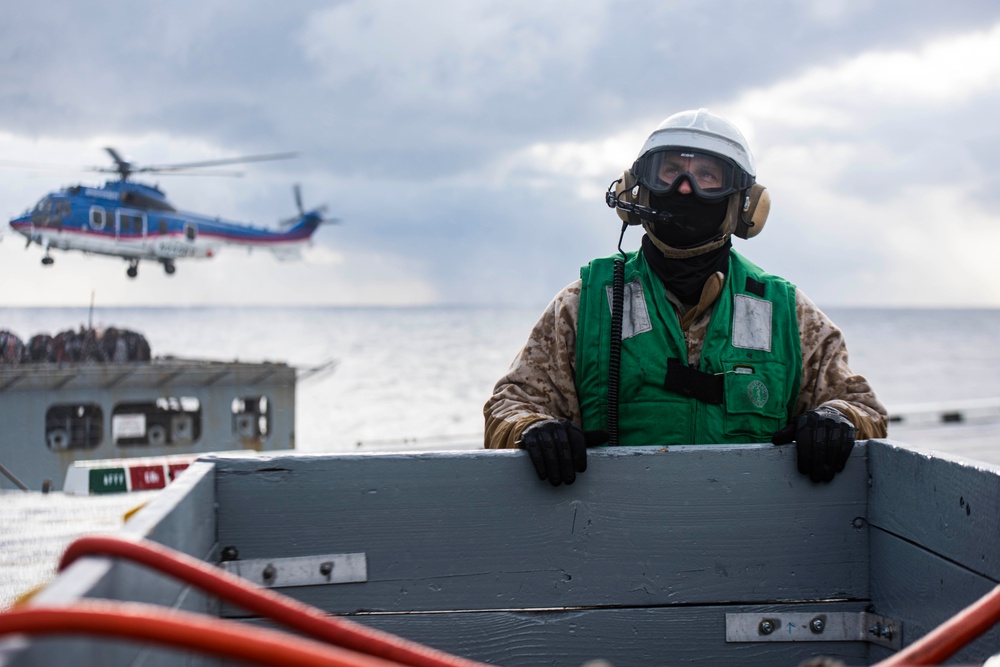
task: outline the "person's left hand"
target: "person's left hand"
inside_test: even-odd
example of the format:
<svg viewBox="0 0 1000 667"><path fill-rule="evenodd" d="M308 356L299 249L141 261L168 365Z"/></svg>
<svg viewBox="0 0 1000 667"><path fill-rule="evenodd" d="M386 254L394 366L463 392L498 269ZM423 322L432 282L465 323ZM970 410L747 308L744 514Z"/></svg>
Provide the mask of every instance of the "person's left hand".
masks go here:
<svg viewBox="0 0 1000 667"><path fill-rule="evenodd" d="M808 475L813 482L830 482L835 475L843 470L854 444L856 431L852 422L838 410L828 407L820 407L802 414L772 436L772 443L776 445L787 444L794 441L797 447L797 465L800 473Z"/></svg>
<svg viewBox="0 0 1000 667"><path fill-rule="evenodd" d="M553 486L574 484L576 473L582 473L587 469L586 451L587 447L584 434L572 421L564 419L548 419L533 423L523 432L519 441L519 446L527 451L540 480L548 479Z"/></svg>

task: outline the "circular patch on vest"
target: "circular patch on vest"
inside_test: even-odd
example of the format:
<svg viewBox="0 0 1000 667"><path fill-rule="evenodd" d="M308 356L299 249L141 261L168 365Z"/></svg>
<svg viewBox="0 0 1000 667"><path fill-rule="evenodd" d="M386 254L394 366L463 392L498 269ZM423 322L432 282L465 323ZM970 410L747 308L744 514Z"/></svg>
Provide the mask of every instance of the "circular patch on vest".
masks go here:
<svg viewBox="0 0 1000 667"><path fill-rule="evenodd" d="M753 380L747 387L747 395L751 403L758 408L763 408L768 401L769 393L765 384L759 380Z"/></svg>

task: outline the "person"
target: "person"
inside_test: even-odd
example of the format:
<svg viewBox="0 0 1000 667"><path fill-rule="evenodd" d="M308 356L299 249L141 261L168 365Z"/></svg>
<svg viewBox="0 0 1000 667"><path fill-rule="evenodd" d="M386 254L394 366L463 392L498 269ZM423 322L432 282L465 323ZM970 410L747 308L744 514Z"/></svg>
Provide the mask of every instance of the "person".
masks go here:
<svg viewBox="0 0 1000 667"><path fill-rule="evenodd" d="M486 448L526 448L539 478L555 485L572 483L586 469L587 446L737 443L796 443L797 468L815 482L829 482L844 467L856 440L886 436L886 412L865 378L850 371L843 333L803 292L785 279L766 273L732 248L732 236L748 240L760 234L770 209L769 192L756 181L755 163L744 136L731 122L703 108L670 115L645 141L634 164L608 189L607 202L623 220L622 236L629 225L642 226L641 249L614 256L595 260L581 268L581 276L554 297L484 407Z"/></svg>

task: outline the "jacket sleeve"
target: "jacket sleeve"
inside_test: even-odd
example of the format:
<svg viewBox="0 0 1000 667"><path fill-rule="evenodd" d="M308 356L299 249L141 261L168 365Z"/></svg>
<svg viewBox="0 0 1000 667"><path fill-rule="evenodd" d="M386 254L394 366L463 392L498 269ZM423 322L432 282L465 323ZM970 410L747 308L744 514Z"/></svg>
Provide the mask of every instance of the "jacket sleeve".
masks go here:
<svg viewBox="0 0 1000 667"><path fill-rule="evenodd" d="M484 407L485 425L484 445L487 449L515 448L522 432L529 425L540 420L556 418L569 419L580 425L581 415L574 381L576 336L581 282L577 280L555 296L533 328L526 343L512 363L508 371L496 384L492 395Z"/></svg>
<svg viewBox="0 0 1000 667"><path fill-rule="evenodd" d="M854 424L858 440L886 437L887 433L886 410L865 378L852 372L848 364L848 351L841 331L804 293L796 289L796 309L801 339L802 359L802 374L800 391L795 410L795 415L822 406L832 407L846 415Z"/></svg>

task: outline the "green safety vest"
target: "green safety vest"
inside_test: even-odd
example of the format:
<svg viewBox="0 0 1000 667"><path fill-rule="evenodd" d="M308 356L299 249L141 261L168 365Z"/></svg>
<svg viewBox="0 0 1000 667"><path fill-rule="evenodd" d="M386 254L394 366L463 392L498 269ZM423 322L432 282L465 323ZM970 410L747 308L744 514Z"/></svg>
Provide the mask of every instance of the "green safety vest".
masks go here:
<svg viewBox="0 0 1000 667"><path fill-rule="evenodd" d="M786 425L791 417L800 386L802 359L796 311L795 287L786 280L766 273L732 250L727 280L712 310L697 374L687 367L687 347L674 306L668 301L664 287L638 250L627 254L620 367L619 414L619 436L621 445L655 445L770 442L771 434ZM581 269L582 286L577 334L575 381L585 430L606 429L614 257L597 259ZM705 384L712 388L710 400L705 398Z"/></svg>

